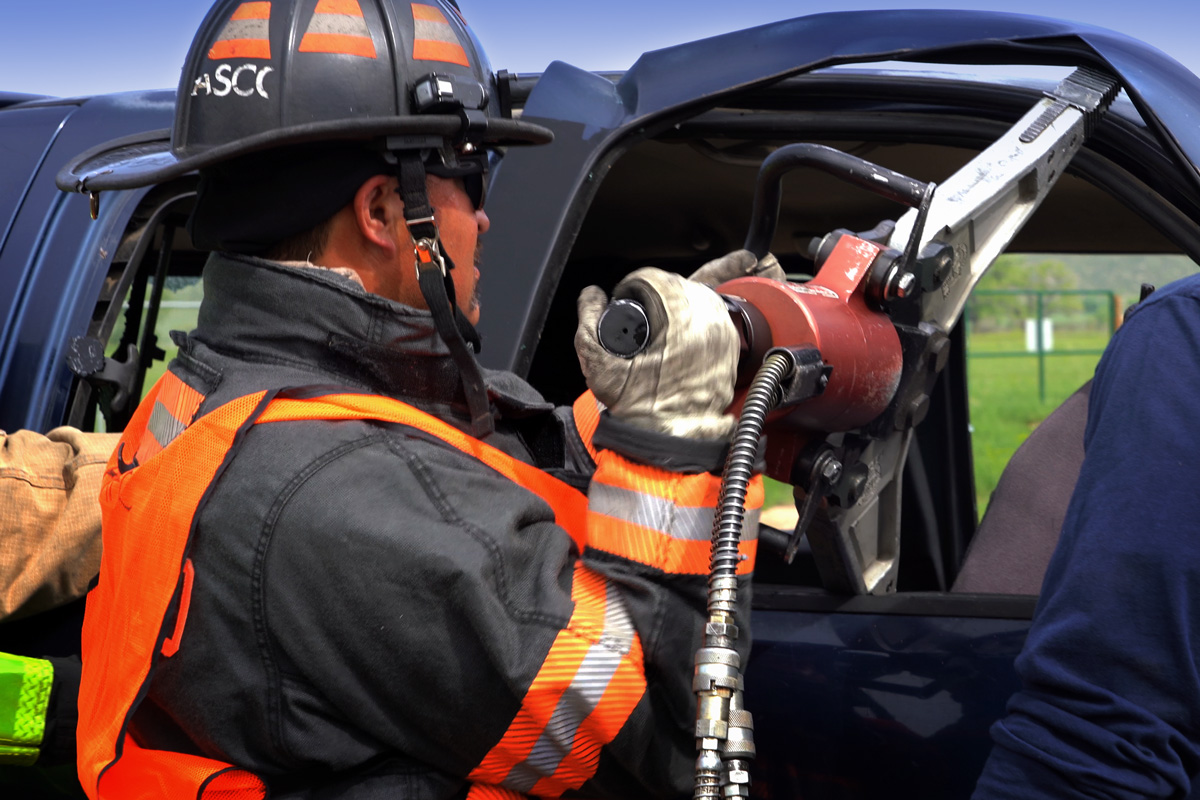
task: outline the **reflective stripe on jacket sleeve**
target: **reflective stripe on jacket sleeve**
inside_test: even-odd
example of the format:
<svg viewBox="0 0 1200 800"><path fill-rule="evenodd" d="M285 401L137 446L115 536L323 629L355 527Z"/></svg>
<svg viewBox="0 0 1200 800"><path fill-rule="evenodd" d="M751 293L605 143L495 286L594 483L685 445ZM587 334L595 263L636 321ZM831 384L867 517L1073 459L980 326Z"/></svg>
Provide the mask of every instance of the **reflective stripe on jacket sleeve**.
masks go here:
<svg viewBox="0 0 1200 800"><path fill-rule="evenodd" d="M703 575L709 572L713 521L720 483L719 477L707 473L681 474L634 463L611 451L603 450L597 454L598 467L588 493L588 547L611 553L672 574ZM757 475L751 482L747 495L745 525L739 548L742 558L738 573L744 575L753 572L757 545L758 518L763 501L762 479Z"/></svg>
<svg viewBox="0 0 1200 800"><path fill-rule="evenodd" d="M613 740L646 691L641 641L635 631L624 601L614 584L579 563L573 572L572 597L576 607L566 628L560 631L506 733L470 774L470 780L541 796L556 796L583 785L597 771L601 748Z"/></svg>
<svg viewBox="0 0 1200 800"><path fill-rule="evenodd" d="M599 424L601 412L604 408L589 390L578 398L572 408L576 428L583 443L594 461L597 459L597 451L593 443L593 438Z"/></svg>

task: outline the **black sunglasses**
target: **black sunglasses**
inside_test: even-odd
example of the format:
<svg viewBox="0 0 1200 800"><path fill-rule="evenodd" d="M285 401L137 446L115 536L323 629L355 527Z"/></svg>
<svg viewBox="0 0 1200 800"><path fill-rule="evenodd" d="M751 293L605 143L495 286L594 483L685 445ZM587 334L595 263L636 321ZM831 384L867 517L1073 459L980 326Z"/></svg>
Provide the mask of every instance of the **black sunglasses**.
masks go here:
<svg viewBox="0 0 1200 800"><path fill-rule="evenodd" d="M464 188L473 205L476 210L482 210L486 198L487 176L486 172L478 172L462 176Z"/></svg>
<svg viewBox="0 0 1200 800"><path fill-rule="evenodd" d="M475 209L481 210L486 200L487 176L491 155L488 151L479 150L468 153L457 153L457 165L453 167L446 166L438 154L434 154L425 164L427 172L440 177L461 179L465 190Z"/></svg>

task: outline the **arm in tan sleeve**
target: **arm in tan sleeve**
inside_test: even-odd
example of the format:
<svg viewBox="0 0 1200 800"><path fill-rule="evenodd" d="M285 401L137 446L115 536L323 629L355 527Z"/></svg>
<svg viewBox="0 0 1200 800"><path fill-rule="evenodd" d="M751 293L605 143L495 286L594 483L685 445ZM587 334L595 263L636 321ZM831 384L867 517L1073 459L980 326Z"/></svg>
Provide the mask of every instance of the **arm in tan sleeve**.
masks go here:
<svg viewBox="0 0 1200 800"><path fill-rule="evenodd" d="M101 551L99 489L105 465L120 436L116 434L93 434L62 426L45 435L25 430L6 435L0 430L0 620L25 616L62 605L85 594L90 581L98 572Z"/></svg>

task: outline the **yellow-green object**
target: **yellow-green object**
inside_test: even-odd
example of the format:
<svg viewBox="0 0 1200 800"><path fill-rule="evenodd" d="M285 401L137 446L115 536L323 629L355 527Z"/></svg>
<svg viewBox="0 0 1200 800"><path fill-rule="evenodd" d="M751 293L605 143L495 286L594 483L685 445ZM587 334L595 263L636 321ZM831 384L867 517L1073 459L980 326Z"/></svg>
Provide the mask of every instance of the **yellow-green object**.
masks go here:
<svg viewBox="0 0 1200 800"><path fill-rule="evenodd" d="M49 661L0 653L0 764L30 765L37 761L43 738L53 679L53 666Z"/></svg>

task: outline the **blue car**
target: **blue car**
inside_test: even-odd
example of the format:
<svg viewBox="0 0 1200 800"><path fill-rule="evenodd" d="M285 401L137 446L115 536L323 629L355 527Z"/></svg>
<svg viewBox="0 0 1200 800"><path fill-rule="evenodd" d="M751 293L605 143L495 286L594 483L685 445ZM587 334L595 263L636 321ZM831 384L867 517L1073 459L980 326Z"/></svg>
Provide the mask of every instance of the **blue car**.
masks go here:
<svg viewBox="0 0 1200 800"><path fill-rule="evenodd" d="M985 12L872 11L802 17L647 53L625 74L594 74L555 61L540 76L501 76L507 103L556 134L552 146L506 152L491 172L486 260L506 269L484 276L483 363L524 375L552 401L570 403L584 387L574 364L575 298L590 283L609 288L632 269L649 264L686 273L711 258L754 241L812 293L833 280L822 270L845 235L891 253L897 268L881 276L868 312L896 330L898 388L874 407L851 387L820 414L791 411L768 422L768 473L794 487L804 535L790 564L772 551L761 554L754 587L754 651L744 679L757 743L752 795L765 798L961 800L968 797L990 749L989 729L1018 685L1013 667L1038 600L1001 539L972 550L978 523L962 308L969 289L999 253L1166 254L1200 260L1200 79L1165 54L1119 33L1044 18ZM120 429L174 351L168 332L194 323L205 254L193 248L184 227L195 193L195 177L92 198L55 189L55 174L80 152L120 136L150 142L170 136L175 92L148 91L75 99L0 96L0 429ZM0 627L0 648L42 656L78 648L79 605ZM781 551L794 544L791 529L764 532L764 547ZM762 168L777 153L800 153L785 177ZM872 409L849 427L833 419L846 404ZM1033 498L996 496L983 525L1007 504L1035 506ZM982 594L960 575L984 573L994 578ZM981 552L1002 555L992 564L970 563ZM837 457L836 476L813 467ZM873 358L875 338L852 357ZM951 198L970 208L956 218Z"/></svg>

